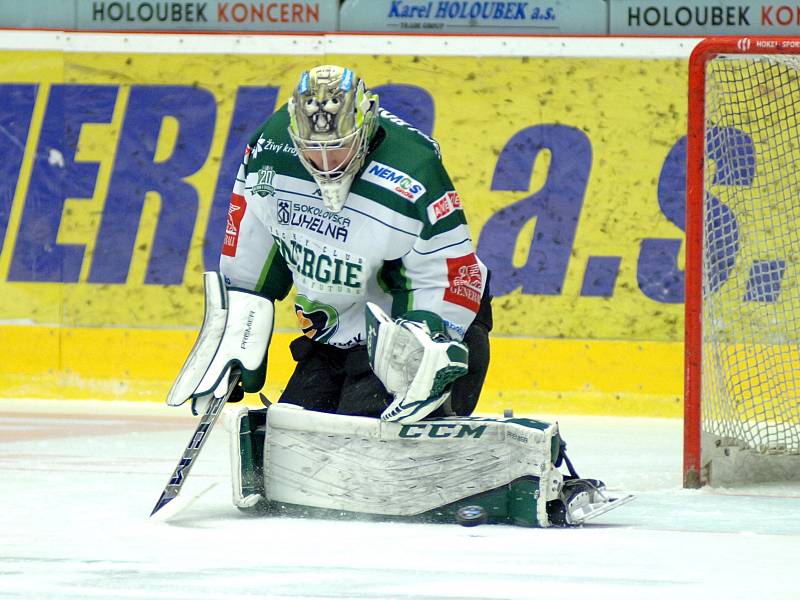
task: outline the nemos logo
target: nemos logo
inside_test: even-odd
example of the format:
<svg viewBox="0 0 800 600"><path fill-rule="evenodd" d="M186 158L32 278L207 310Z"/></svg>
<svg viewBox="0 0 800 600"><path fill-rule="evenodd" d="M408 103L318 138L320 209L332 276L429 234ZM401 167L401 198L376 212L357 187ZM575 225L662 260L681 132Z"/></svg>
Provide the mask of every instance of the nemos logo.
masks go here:
<svg viewBox="0 0 800 600"><path fill-rule="evenodd" d="M420 438L424 437L437 439L452 438L463 438L467 437L480 438L486 430L487 425L478 425L474 427L465 423L437 423L425 424L418 423L414 424L403 425L398 436L402 438Z"/></svg>
<svg viewBox="0 0 800 600"><path fill-rule="evenodd" d="M361 177L362 180L370 182L395 193L413 202L420 198L425 193L426 188L419 182L412 178L406 173L384 164L373 160L368 166L365 172Z"/></svg>

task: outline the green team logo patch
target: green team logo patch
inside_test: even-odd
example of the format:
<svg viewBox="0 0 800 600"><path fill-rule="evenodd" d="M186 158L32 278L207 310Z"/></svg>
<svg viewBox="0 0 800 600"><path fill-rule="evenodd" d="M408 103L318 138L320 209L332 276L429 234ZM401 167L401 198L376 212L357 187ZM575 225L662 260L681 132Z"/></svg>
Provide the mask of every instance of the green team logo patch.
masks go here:
<svg viewBox="0 0 800 600"><path fill-rule="evenodd" d="M299 325L304 335L315 341L326 343L336 332L339 324L338 313L334 307L323 303L311 300L305 296L299 294L295 300L295 308L298 319Z"/></svg>
<svg viewBox="0 0 800 600"><path fill-rule="evenodd" d="M271 196L275 196L275 189L273 185L273 180L276 173L272 166L267 165L261 168L257 173L257 183L253 186L252 191L262 197Z"/></svg>

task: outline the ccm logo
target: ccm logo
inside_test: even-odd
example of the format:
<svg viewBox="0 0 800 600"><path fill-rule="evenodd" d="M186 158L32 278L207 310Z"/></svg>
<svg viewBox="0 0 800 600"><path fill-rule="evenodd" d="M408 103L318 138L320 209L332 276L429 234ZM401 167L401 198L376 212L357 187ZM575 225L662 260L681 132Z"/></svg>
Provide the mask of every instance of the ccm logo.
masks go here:
<svg viewBox="0 0 800 600"><path fill-rule="evenodd" d="M486 425L480 425L473 427L467 424L455 424L446 423L442 424L415 424L403 425L399 434L400 438L419 438L423 437L443 439L444 438L462 438L467 437L480 438L486 429Z"/></svg>

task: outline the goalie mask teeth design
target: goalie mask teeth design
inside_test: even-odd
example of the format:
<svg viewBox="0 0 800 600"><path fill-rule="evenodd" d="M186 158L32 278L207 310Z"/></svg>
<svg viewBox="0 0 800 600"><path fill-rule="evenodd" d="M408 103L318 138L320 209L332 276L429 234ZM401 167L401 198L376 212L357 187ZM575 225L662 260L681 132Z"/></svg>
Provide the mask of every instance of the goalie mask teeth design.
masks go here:
<svg viewBox="0 0 800 600"><path fill-rule="evenodd" d="M369 145L377 126L378 96L368 92L364 83L352 70L334 65L323 65L304 72L288 104L290 120L289 133L301 162L320 187L326 208L338 212L345 203L354 176L363 165Z"/></svg>

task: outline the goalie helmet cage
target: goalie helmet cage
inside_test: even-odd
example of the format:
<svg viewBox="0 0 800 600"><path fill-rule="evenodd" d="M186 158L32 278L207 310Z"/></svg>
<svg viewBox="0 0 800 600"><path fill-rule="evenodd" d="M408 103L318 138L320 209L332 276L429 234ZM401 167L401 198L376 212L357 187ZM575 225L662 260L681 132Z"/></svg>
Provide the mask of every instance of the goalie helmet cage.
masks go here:
<svg viewBox="0 0 800 600"><path fill-rule="evenodd" d="M769 482L800 481L800 228L800 38L716 37L700 42L690 57L686 208L684 487Z"/></svg>

